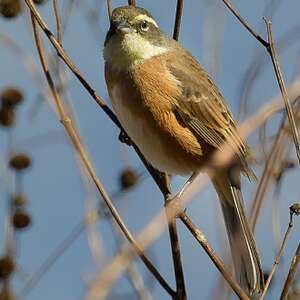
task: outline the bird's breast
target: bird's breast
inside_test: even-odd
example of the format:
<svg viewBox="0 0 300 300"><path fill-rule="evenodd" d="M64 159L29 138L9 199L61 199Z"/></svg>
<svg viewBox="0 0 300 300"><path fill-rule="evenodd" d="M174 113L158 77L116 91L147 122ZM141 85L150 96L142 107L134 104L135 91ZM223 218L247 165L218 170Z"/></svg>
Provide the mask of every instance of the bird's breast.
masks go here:
<svg viewBox="0 0 300 300"><path fill-rule="evenodd" d="M162 85L163 81L162 77L155 73L150 73L143 68L140 72L144 74L117 74L113 72L106 66L106 79L109 93L113 106L113 108L120 122L127 133L150 163L159 170L167 173L184 175L195 171L199 166L199 159L201 156L201 148L197 140L189 130L181 126L177 121L172 111L173 94L167 90L171 88L167 84ZM172 92L176 93L173 87Z"/></svg>

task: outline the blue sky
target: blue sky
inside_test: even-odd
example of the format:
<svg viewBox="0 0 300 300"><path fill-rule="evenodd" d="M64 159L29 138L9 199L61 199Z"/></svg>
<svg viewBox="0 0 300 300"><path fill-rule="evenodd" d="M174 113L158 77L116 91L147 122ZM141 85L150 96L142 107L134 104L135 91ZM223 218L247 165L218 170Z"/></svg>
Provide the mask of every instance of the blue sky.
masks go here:
<svg viewBox="0 0 300 300"><path fill-rule="evenodd" d="M25 282L22 273L33 274L49 255L83 218L88 203L96 203L100 200L93 187L88 202L86 190L80 178L74 152L68 141L63 128L56 118L51 108L40 96L42 90L48 89L39 64L33 40L27 8L23 12L17 19L7 21L0 17L0 91L10 85L19 87L25 95L25 102L18 110L18 117L16 125L12 132L12 150L29 152L34 164L24 178L24 190L29 200L28 210L34 219L32 227L20 235L18 243L18 263L23 271L14 277L14 291L18 294ZM248 114L253 114L268 100L279 93L270 61L262 48L225 8L221 1L204 0L200 1L186 1L180 41L207 69L212 70L215 62L219 62L214 77L234 114L238 116L238 104L241 97L241 85L246 72L256 55L261 55L264 59L263 69L251 91L247 96ZM118 190L118 174L126 165L144 171L133 150L118 142L118 131L94 102L72 74L68 73L68 95L86 145L98 174L111 196ZM109 103L104 81L102 51L105 34L108 24L104 1L78 1L72 12L64 35L63 44L66 51L98 93ZM39 283L26 298L32 300L62 299L67 300L81 299L86 289L86 284L98 273L89 251L87 237L84 231L70 248L42 278ZM179 224L184 270L189 299L211 299L218 280L218 273L209 260L183 226ZM122 197L116 204L129 228L135 233L139 232L163 206L163 200L158 190L150 178L147 178L134 189ZM187 208L188 213L203 231L218 253L222 253L222 241L226 240L218 203L213 189L209 185ZM264 268L269 270L274 258L274 247L271 228L272 196L270 191L259 221L256 234ZM8 144L7 132L0 129L0 247L2 252L4 244L4 224L7 196L13 189L13 175L7 171L5 162ZM273 1L278 7L272 19L275 39L299 24L300 3L296 0L289 0L284 3ZM288 208L293 202L299 201L298 170L289 172L284 180L279 200L281 236L288 221ZM176 1L167 0L161 1L137 0L138 4L149 10L166 33L172 33ZM168 237L165 232L148 251L149 255L158 265L161 272L174 285ZM244 17L266 37L262 19L267 1L233 1ZM285 79L289 82L295 72L300 45L295 32L295 42L285 45L287 49L279 54ZM101 268L115 254L115 242L112 236L111 226L106 219L97 224L102 249ZM136 299L125 278L117 282L108 299ZM5 41L5 35L13 40L34 63L36 75L35 80L25 67L24 62ZM154 299L169 299L137 259L137 265L150 287ZM284 260L284 271L288 268L290 258L299 241L299 219L290 237ZM54 32L54 22L51 1L38 8ZM256 186L245 181L245 201L249 208ZM94 28L87 20L90 7L100 13ZM270 299L281 290L282 275L279 271ZM178 189L185 179L176 176L173 181L174 190ZM271 133L276 131L278 117L267 126ZM253 134L248 141L257 149L257 134ZM114 7L124 5L126 1L113 1ZM54 53L45 38L49 56ZM260 164L255 169L259 176L262 168ZM291 158L296 159L292 148Z"/></svg>

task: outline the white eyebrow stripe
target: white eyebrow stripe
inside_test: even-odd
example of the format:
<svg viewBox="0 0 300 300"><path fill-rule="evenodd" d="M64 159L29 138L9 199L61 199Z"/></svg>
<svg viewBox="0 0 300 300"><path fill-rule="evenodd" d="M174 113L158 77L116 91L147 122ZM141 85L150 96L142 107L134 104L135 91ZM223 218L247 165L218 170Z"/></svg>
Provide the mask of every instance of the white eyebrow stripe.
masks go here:
<svg viewBox="0 0 300 300"><path fill-rule="evenodd" d="M141 14L139 15L133 19L136 20L143 20L148 21L148 22L153 24L154 26L158 28L158 25L155 21L155 20L148 16L144 14Z"/></svg>

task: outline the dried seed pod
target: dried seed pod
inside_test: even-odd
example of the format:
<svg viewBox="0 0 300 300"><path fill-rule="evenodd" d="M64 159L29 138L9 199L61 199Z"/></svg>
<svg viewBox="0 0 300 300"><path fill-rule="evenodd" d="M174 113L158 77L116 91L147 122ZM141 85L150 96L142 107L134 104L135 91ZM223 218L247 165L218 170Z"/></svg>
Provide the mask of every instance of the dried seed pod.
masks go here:
<svg viewBox="0 0 300 300"><path fill-rule="evenodd" d="M23 96L20 90L16 88L12 87L8 87L10 88L6 88L1 95L1 104L3 108L7 108L9 109L13 108L17 105L21 103L23 99Z"/></svg>
<svg viewBox="0 0 300 300"><path fill-rule="evenodd" d="M4 127L9 127L13 126L13 125L15 121L15 112L13 110L4 108L1 108L0 111L0 124Z"/></svg>
<svg viewBox="0 0 300 300"><path fill-rule="evenodd" d="M25 205L27 202L26 196L25 195L20 193L21 194L17 194L13 195L12 200L12 202L13 206L17 207L21 207Z"/></svg>
<svg viewBox="0 0 300 300"><path fill-rule="evenodd" d="M133 186L137 183L138 179L138 177L135 172L135 171L130 168L127 168L123 170L120 175L120 184L122 188L123 189L127 189Z"/></svg>
<svg viewBox="0 0 300 300"><path fill-rule="evenodd" d="M299 216L300 214L300 205L299 203L295 203L291 206L290 207L290 211L291 213L296 215Z"/></svg>
<svg viewBox="0 0 300 300"><path fill-rule="evenodd" d="M8 256L4 256L0 258L0 280L2 279L6 279L13 273L15 265L14 264L13 260ZM1 296L0 299L2 300Z"/></svg>
<svg viewBox="0 0 300 300"><path fill-rule="evenodd" d="M23 209L18 208L15 212L12 217L12 223L14 227L14 228L18 230L27 228L31 223L31 218Z"/></svg>
<svg viewBox="0 0 300 300"><path fill-rule="evenodd" d="M23 170L27 168L31 165L31 161L28 155L24 153L18 153L20 154L16 154L11 157L9 163L10 167L18 171L19 171Z"/></svg>
<svg viewBox="0 0 300 300"><path fill-rule="evenodd" d="M14 18L21 13L22 8L21 5L20 0L1 0L0 5L0 13L3 17L11 19Z"/></svg>

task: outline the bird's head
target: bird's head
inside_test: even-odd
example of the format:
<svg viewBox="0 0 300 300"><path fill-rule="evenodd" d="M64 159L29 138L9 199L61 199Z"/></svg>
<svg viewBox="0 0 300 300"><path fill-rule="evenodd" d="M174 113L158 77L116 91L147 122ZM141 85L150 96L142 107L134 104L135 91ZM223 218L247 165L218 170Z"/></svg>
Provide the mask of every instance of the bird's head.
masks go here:
<svg viewBox="0 0 300 300"><path fill-rule="evenodd" d="M162 54L167 52L170 40L159 28L156 22L148 11L142 8L130 6L126 6L122 7L119 7L114 10L111 17L110 28L106 36L104 51L104 58L106 62L119 69L125 71L154 56Z"/></svg>

